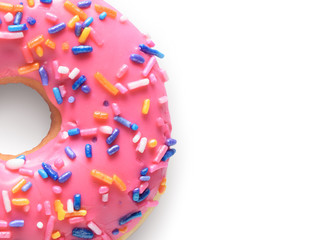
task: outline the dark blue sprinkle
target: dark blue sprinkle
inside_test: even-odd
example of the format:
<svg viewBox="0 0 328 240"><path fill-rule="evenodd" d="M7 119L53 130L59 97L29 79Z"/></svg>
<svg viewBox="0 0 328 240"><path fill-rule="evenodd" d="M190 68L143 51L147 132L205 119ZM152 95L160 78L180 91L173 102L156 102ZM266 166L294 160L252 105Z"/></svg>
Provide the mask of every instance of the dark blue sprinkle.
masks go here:
<svg viewBox="0 0 328 240"><path fill-rule="evenodd" d="M74 83L72 87L73 90L76 90L88 79L83 75L79 77Z"/></svg>
<svg viewBox="0 0 328 240"><path fill-rule="evenodd" d="M26 20L28 24L32 26L36 24L36 20L32 17L27 17L27 20Z"/></svg>
<svg viewBox="0 0 328 240"><path fill-rule="evenodd" d="M139 196L140 192L139 188L137 188L133 190L133 194L132 197L133 201L138 202L139 200Z"/></svg>
<svg viewBox="0 0 328 240"><path fill-rule="evenodd" d="M17 12L15 15L15 17L13 23L14 25L18 25L21 24L23 13L21 12Z"/></svg>
<svg viewBox="0 0 328 240"><path fill-rule="evenodd" d="M140 175L144 176L147 175L149 169L146 167L147 168L142 169L140 173Z"/></svg>
<svg viewBox="0 0 328 240"><path fill-rule="evenodd" d="M119 225L123 225L129 222L134 219L142 216L142 212L140 211L136 212L133 213L129 214L128 214L122 217L119 221Z"/></svg>
<svg viewBox="0 0 328 240"><path fill-rule="evenodd" d="M176 149L168 149L167 152L166 152L161 160L161 161L165 161L169 159L171 157L176 153Z"/></svg>
<svg viewBox="0 0 328 240"><path fill-rule="evenodd" d="M150 193L150 189L148 187L143 193L139 195L139 200L137 202L139 203L143 201L148 197Z"/></svg>
<svg viewBox="0 0 328 240"><path fill-rule="evenodd" d="M18 25L9 25L8 27L8 31L11 32L17 32L29 30L28 29L26 24L20 24Z"/></svg>
<svg viewBox="0 0 328 240"><path fill-rule="evenodd" d="M42 166L44 170L50 178L51 178L55 181L57 181L59 176L58 177L58 173L54 170L52 169L51 165L48 164L43 162L42 165Z"/></svg>
<svg viewBox="0 0 328 240"><path fill-rule="evenodd" d="M54 34L59 32L65 29L66 28L66 24L64 22L59 24L58 24L48 29L48 33L50 34Z"/></svg>
<svg viewBox="0 0 328 240"><path fill-rule="evenodd" d="M136 54L131 54L130 56L130 60L134 62L139 64L143 64L145 61L144 57L140 56L142 55Z"/></svg>
<svg viewBox="0 0 328 240"><path fill-rule="evenodd" d="M75 24L75 34L77 37L81 37L80 36L82 32L82 24L78 22Z"/></svg>
<svg viewBox="0 0 328 240"><path fill-rule="evenodd" d="M83 239L92 239L94 237L94 233L89 229L85 228L75 228L72 230L72 234L75 238L76 237Z"/></svg>
<svg viewBox="0 0 328 240"><path fill-rule="evenodd" d="M114 120L118 122L124 126L128 128L131 128L132 124L131 122L124 118L120 116L116 116L115 115Z"/></svg>
<svg viewBox="0 0 328 240"><path fill-rule="evenodd" d="M92 1L90 0L86 1L81 1L77 3L77 6L80 8L87 8L91 6Z"/></svg>
<svg viewBox="0 0 328 240"><path fill-rule="evenodd" d="M113 146L107 150L107 152L110 156L115 154L115 153L119 151L120 148L119 145L115 145Z"/></svg>
<svg viewBox="0 0 328 240"><path fill-rule="evenodd" d="M144 44L140 44L142 45L139 45L141 51L145 53L150 55L154 55L160 58L164 58L165 55L157 50L150 48Z"/></svg>
<svg viewBox="0 0 328 240"><path fill-rule="evenodd" d="M24 220L16 220L9 222L9 226L12 227L24 227Z"/></svg>
<svg viewBox="0 0 328 240"><path fill-rule="evenodd" d="M176 140L172 138L168 138L165 143L168 147L169 145L169 147L174 145L177 144L177 140Z"/></svg>
<svg viewBox="0 0 328 240"><path fill-rule="evenodd" d="M83 85L81 89L82 91L83 92L87 94L90 93L91 90L89 86L88 85L84 85L84 87Z"/></svg>
<svg viewBox="0 0 328 240"><path fill-rule="evenodd" d="M131 129L134 131L138 130L138 128L139 128L137 124L133 123L131 126Z"/></svg>
<svg viewBox="0 0 328 240"><path fill-rule="evenodd" d="M52 0L40 0L41 3L47 4L51 4L52 2Z"/></svg>
<svg viewBox="0 0 328 240"><path fill-rule="evenodd" d="M93 137L92 140L93 143L96 143L97 141L97 137Z"/></svg>
<svg viewBox="0 0 328 240"><path fill-rule="evenodd" d="M109 103L106 99L103 103L104 106L108 107L109 105Z"/></svg>
<svg viewBox="0 0 328 240"><path fill-rule="evenodd" d="M54 95L56 100L59 105L63 103L63 99L60 92L59 88L55 87L54 86L53 91Z"/></svg>
<svg viewBox="0 0 328 240"><path fill-rule="evenodd" d="M79 45L81 46L76 46L72 48L72 51L74 55L77 55L85 53L89 53L93 51L93 48L91 46L83 45Z"/></svg>
<svg viewBox="0 0 328 240"><path fill-rule="evenodd" d="M114 229L112 232L113 235L118 235L119 233L119 229Z"/></svg>
<svg viewBox="0 0 328 240"><path fill-rule="evenodd" d="M45 66L41 66L39 69L39 73L41 78L42 85L47 86L48 86L49 80L48 74L45 68L43 67Z"/></svg>
<svg viewBox="0 0 328 240"><path fill-rule="evenodd" d="M72 172L71 171L67 171L69 172L66 172L59 177L58 179L59 183L64 183L72 176Z"/></svg>
<svg viewBox="0 0 328 240"><path fill-rule="evenodd" d="M81 208L81 194L76 194L75 193L73 202L74 208L74 210L79 211Z"/></svg>
<svg viewBox="0 0 328 240"><path fill-rule="evenodd" d="M76 158L76 155L74 151L68 146L65 148L65 152L68 157L73 160L74 159Z"/></svg>
<svg viewBox="0 0 328 240"><path fill-rule="evenodd" d="M119 129L115 128L112 133L107 139L106 142L108 145L112 144L119 134L120 130L119 132Z"/></svg>
<svg viewBox="0 0 328 240"><path fill-rule="evenodd" d="M85 147L85 154L87 158L92 158L92 146L90 144L86 144Z"/></svg>
<svg viewBox="0 0 328 240"><path fill-rule="evenodd" d="M76 128L68 130L68 135L70 136L74 136L80 134L80 129L79 128Z"/></svg>
<svg viewBox="0 0 328 240"><path fill-rule="evenodd" d="M150 180L150 176L140 176L139 180L145 182L145 181L149 181Z"/></svg>

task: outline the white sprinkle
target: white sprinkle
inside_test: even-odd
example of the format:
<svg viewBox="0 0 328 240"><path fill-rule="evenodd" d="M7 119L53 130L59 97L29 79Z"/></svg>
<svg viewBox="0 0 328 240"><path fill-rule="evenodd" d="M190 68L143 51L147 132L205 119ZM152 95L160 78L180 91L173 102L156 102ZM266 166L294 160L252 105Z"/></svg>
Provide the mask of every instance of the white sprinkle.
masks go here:
<svg viewBox="0 0 328 240"><path fill-rule="evenodd" d="M0 32L0 39L19 39L24 38L24 33L22 32Z"/></svg>
<svg viewBox="0 0 328 240"><path fill-rule="evenodd" d="M108 126L101 126L99 129L100 132L104 134L112 134L113 130L112 127Z"/></svg>
<svg viewBox="0 0 328 240"><path fill-rule="evenodd" d="M62 132L60 136L62 141L66 140L67 138L68 140L69 134L68 136L68 132L64 131L65 132Z"/></svg>
<svg viewBox="0 0 328 240"><path fill-rule="evenodd" d="M123 23L124 23L129 19L125 16L123 14L120 18L120 22Z"/></svg>
<svg viewBox="0 0 328 240"><path fill-rule="evenodd" d="M8 12L8 13L4 15L4 18L5 22L9 23L9 22L13 21L14 17L12 13Z"/></svg>
<svg viewBox="0 0 328 240"><path fill-rule="evenodd" d="M137 81L131 82L127 84L129 90L133 90L141 87L149 85L149 81L150 82L148 78L144 78L146 79L142 79Z"/></svg>
<svg viewBox="0 0 328 240"><path fill-rule="evenodd" d="M160 71L163 77L163 81L165 82L169 81L169 78L167 72L165 70L161 69Z"/></svg>
<svg viewBox="0 0 328 240"><path fill-rule="evenodd" d="M24 166L25 162L25 160L24 159L20 159L16 158L17 159L13 159L6 161L6 165L5 163L7 169L14 170L16 170Z"/></svg>
<svg viewBox="0 0 328 240"><path fill-rule="evenodd" d="M63 74L68 74L69 72L69 68L64 66L59 66L58 69L58 73Z"/></svg>
<svg viewBox="0 0 328 240"><path fill-rule="evenodd" d="M42 222L38 222L37 225L38 230L39 229L43 229L43 223Z"/></svg>
<svg viewBox="0 0 328 240"><path fill-rule="evenodd" d="M27 211L28 213L30 209L30 205L27 205L23 207L23 211L27 213Z"/></svg>
<svg viewBox="0 0 328 240"><path fill-rule="evenodd" d="M74 79L77 77L80 72L80 69L76 68L74 68L71 72L68 77L73 80Z"/></svg>
<svg viewBox="0 0 328 240"><path fill-rule="evenodd" d="M139 132L134 136L132 141L134 142L132 143L136 143L140 140L141 136L141 132Z"/></svg>
<svg viewBox="0 0 328 240"><path fill-rule="evenodd" d="M74 212L74 208L72 199L68 199L67 202L67 212L69 213L73 213Z"/></svg>
<svg viewBox="0 0 328 240"><path fill-rule="evenodd" d="M109 194L107 193L105 194L103 194L102 197L102 201L104 202L108 202L109 196Z"/></svg>
<svg viewBox="0 0 328 240"><path fill-rule="evenodd" d="M163 104L168 102L168 97L166 96L164 96L158 99L159 104Z"/></svg>
<svg viewBox="0 0 328 240"><path fill-rule="evenodd" d="M147 143L147 139L148 138L144 137L140 140L139 146L138 144L137 151L140 151L138 152L143 153L145 150Z"/></svg>
<svg viewBox="0 0 328 240"><path fill-rule="evenodd" d="M4 190L2 192L2 196L5 209L7 213L11 212L11 203L9 198L9 194L8 191Z"/></svg>
<svg viewBox="0 0 328 240"><path fill-rule="evenodd" d="M92 221L87 224L87 225L96 235L100 235L102 234L102 230L93 222Z"/></svg>

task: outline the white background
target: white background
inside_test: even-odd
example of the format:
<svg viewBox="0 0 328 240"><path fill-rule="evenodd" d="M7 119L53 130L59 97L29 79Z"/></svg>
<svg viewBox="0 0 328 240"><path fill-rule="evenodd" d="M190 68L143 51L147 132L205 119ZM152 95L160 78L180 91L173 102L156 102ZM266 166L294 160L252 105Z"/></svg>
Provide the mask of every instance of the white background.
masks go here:
<svg viewBox="0 0 328 240"><path fill-rule="evenodd" d="M171 159L168 175L168 188L158 207L141 228L132 236L130 240L165 240L204 239L235 240L248 239L257 240L328 239L328 211L328 162L328 116L327 112L328 98L327 70L328 62L328 1L257 0L202 1L186 0L111 0L111 4L125 14L145 33L150 33L158 48L167 55L161 63L171 76L167 86L174 129L173 136L179 140L177 155ZM27 138L21 134L16 135L18 140ZM0 131L2 126L0 117Z"/></svg>

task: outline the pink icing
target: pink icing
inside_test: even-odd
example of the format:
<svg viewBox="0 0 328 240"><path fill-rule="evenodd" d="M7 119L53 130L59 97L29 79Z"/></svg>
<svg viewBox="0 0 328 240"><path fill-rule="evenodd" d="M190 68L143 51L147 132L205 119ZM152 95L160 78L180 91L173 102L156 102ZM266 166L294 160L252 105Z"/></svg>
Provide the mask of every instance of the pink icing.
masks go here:
<svg viewBox="0 0 328 240"><path fill-rule="evenodd" d="M27 17L34 17L38 22L24 33L23 39L21 34L8 34L7 25L4 21L0 27L0 78L18 76L18 68L26 65L33 60L45 68L49 76L49 85L44 88L51 102L59 109L62 119L61 130L56 137L40 149L26 156L26 161L22 170L10 170L5 167L5 161L0 161L0 191L9 191L9 198L27 198L31 204L27 208L12 205L9 214L5 209L5 203L0 197L0 223L9 223L14 220L25 220L22 228L3 227L0 238L29 239L51 239L51 234L58 230L61 234L61 239L72 239L72 227L87 228L87 224L91 221L101 230L103 239L117 239L125 234L112 235L113 230L127 227L127 232L133 229L141 218L137 218L120 227L119 219L128 214L140 211L144 214L149 207L154 207L157 203L152 201L157 193L160 185L166 174L167 162L158 163L167 149L165 142L170 135L171 129L170 117L167 106L162 104L166 98L164 83L168 79L165 71L161 70L155 58L138 50L139 43L154 46L153 42L143 35L128 21L119 21L124 19L119 12L115 19L108 17L103 21L99 20L93 4L99 4L115 10L102 0L92 0L92 7L82 10L89 16L94 18L90 35L85 44L93 47L93 53L75 56L71 51L62 51L62 43L67 42L71 48L79 45L78 39L74 34L74 30L67 28L60 32L52 35L48 34L48 29L54 25L53 21L67 23L74 16L64 8L64 0L54 0L52 4L43 4L36 0L33 8L28 7L27 1L23 1L24 7L22 23L26 23ZM82 195L81 209L88 211L86 216L58 220L54 206L55 200L60 200L63 205L63 210L67 210L67 200L72 198L78 193ZM92 89L88 95L79 89L73 92L72 85L78 77L73 80L57 72L59 66L65 66L72 70L77 67L87 78L86 84ZM103 202L99 190L105 183L92 177L90 173L92 169L96 169L112 177L116 175L126 184L126 190L119 188L117 184L106 185L101 191L103 195L109 189L109 202ZM71 178L62 184L49 178L43 179L38 173L42 162L50 163L59 176L68 171L72 172ZM148 175L152 177L149 182L143 183L142 192L149 186L150 194L144 202L137 203L132 200L132 191L141 185L140 172L145 166L150 169ZM29 50L25 45L41 33L56 44L56 50L51 49L43 43L44 57L38 57L33 49ZM146 148L142 154L136 151L138 144L131 141L139 130L144 138L158 140L157 151ZM96 72L102 73L108 81L119 88L120 93L113 96L93 78ZM139 125L138 131L134 131L125 127L113 120L117 114ZM127 87L128 83L146 78L151 78L151 85L129 91ZM110 147L106 142L107 133L110 129L104 126L120 129L120 135ZM11 192L12 187L23 178L33 186L26 192L20 190L16 193ZM59 87L63 95L63 104L58 105L53 94L53 87ZM130 61L130 55L137 53L146 59L145 64L137 64ZM145 99L150 99L151 107L147 116L141 113L142 105ZM107 155L107 149L115 144L120 145L120 150L112 156ZM98 120L93 117L95 111L107 113L109 117L105 120ZM86 158L85 151L85 144L92 144L93 158ZM77 156L73 161L66 155L64 150L68 145ZM41 82L38 70L23 76ZM68 136L67 131L76 127L82 130L80 135ZM20 0L1 0L2 3L19 4ZM75 96L75 102L71 104L67 101L70 96ZM36 228L39 221L45 226L40 229ZM0 19L8 12L0 11ZM103 103L108 100L109 106ZM78 4L76 0L71 3Z"/></svg>

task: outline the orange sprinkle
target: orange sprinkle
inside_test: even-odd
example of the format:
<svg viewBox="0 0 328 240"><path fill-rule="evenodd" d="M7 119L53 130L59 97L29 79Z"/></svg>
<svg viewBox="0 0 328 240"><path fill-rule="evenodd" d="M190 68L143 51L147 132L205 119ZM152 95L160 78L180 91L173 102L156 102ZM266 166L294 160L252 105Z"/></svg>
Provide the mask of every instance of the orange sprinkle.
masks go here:
<svg viewBox="0 0 328 240"><path fill-rule="evenodd" d="M116 175L114 175L113 178L114 183L118 186L121 191L126 191L127 188L124 182Z"/></svg>
<svg viewBox="0 0 328 240"><path fill-rule="evenodd" d="M151 148L155 148L157 145L157 140L156 139L152 139L148 142L148 146Z"/></svg>
<svg viewBox="0 0 328 240"><path fill-rule="evenodd" d="M160 189L158 190L160 194L163 194L166 190L166 185L162 185L158 188Z"/></svg>
<svg viewBox="0 0 328 240"><path fill-rule="evenodd" d="M77 15L81 18L79 19L86 20L87 18L87 14L82 10L75 5L71 2L70 1L66 1L64 4L64 7L71 13L75 15Z"/></svg>
<svg viewBox="0 0 328 240"><path fill-rule="evenodd" d="M56 46L55 42L54 42L49 39L47 39L45 43L45 45L54 50L56 47Z"/></svg>
<svg viewBox="0 0 328 240"><path fill-rule="evenodd" d="M43 48L41 46L37 46L35 50L37 55L40 57L43 57L44 53Z"/></svg>
<svg viewBox="0 0 328 240"><path fill-rule="evenodd" d="M43 42L45 41L44 36L42 35L40 35L30 41L27 43L29 44L27 44L30 49L31 49L39 45Z"/></svg>
<svg viewBox="0 0 328 240"><path fill-rule="evenodd" d="M123 227L118 230L122 233L125 233L127 230L127 226Z"/></svg>
<svg viewBox="0 0 328 240"><path fill-rule="evenodd" d="M57 239L61 237L61 233L59 231L55 231L57 232L52 233L51 237L53 238L51 239Z"/></svg>
<svg viewBox="0 0 328 240"><path fill-rule="evenodd" d="M69 43L68 42L64 42L62 45L62 50L66 51L69 50Z"/></svg>
<svg viewBox="0 0 328 240"><path fill-rule="evenodd" d="M113 179L109 176L99 171L94 169L94 170L91 171L91 175L97 179L102 181L110 185L113 183Z"/></svg>
<svg viewBox="0 0 328 240"><path fill-rule="evenodd" d="M21 75L22 75L38 70L40 68L39 63L36 63L28 65L22 67L18 69L18 73Z"/></svg>
<svg viewBox="0 0 328 240"><path fill-rule="evenodd" d="M97 111L95 112L94 113L94 118L100 120L104 120L108 119L109 115L110 114L103 112Z"/></svg>
<svg viewBox="0 0 328 240"><path fill-rule="evenodd" d="M16 12L23 12L24 6L25 5L18 4L16 5L14 5L14 7L13 11Z"/></svg>
<svg viewBox="0 0 328 240"><path fill-rule="evenodd" d="M28 199L24 198L13 198L12 200L12 204L15 206L25 206L29 204L30 203Z"/></svg>
<svg viewBox="0 0 328 240"><path fill-rule="evenodd" d="M163 178L160 184L161 185L166 185L167 179L165 178Z"/></svg>
<svg viewBox="0 0 328 240"><path fill-rule="evenodd" d="M27 0L28 6L30 7L34 7L35 5L35 4L34 0Z"/></svg>
<svg viewBox="0 0 328 240"><path fill-rule="evenodd" d="M24 179L22 179L11 189L12 193L16 193L28 182Z"/></svg>
<svg viewBox="0 0 328 240"><path fill-rule="evenodd" d="M107 90L113 95L116 96L118 94L119 90L112 84L108 81L107 80L101 73L97 72L95 75L96 80Z"/></svg>
<svg viewBox="0 0 328 240"><path fill-rule="evenodd" d="M87 215L87 211L85 210L78 210L80 211L75 211L71 213L66 213L65 217L67 218L76 217L82 217Z"/></svg>
<svg viewBox="0 0 328 240"><path fill-rule="evenodd" d="M79 22L80 21L80 17L77 15L76 15L67 23L67 27L71 29L73 29L75 26L76 22Z"/></svg>
<svg viewBox="0 0 328 240"><path fill-rule="evenodd" d="M115 19L117 15L117 12L109 8L102 6L98 4L95 4L95 10L99 13L106 12L109 17Z"/></svg>
<svg viewBox="0 0 328 240"><path fill-rule="evenodd" d="M11 12L14 10L14 5L6 3L0 2L0 11Z"/></svg>

